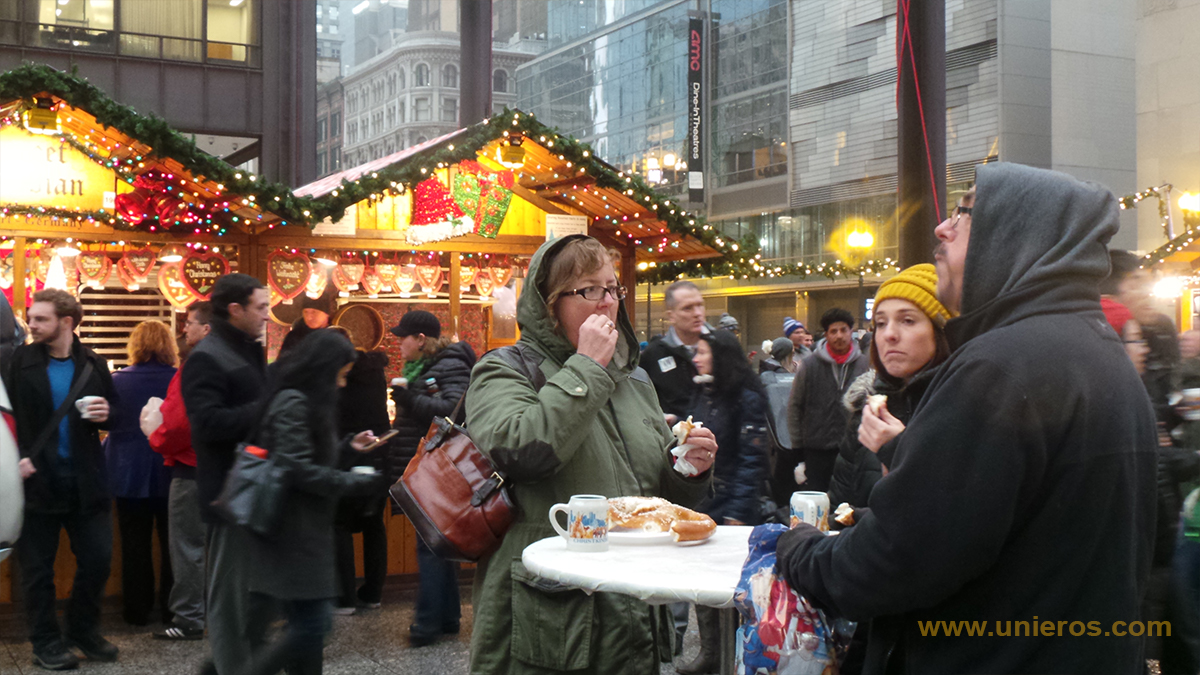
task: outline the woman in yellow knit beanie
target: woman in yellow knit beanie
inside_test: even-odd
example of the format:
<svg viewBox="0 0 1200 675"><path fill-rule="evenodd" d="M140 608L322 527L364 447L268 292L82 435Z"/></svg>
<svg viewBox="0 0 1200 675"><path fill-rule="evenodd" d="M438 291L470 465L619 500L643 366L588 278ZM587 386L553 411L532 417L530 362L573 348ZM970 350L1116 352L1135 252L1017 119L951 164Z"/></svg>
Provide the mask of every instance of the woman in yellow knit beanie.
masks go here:
<svg viewBox="0 0 1200 675"><path fill-rule="evenodd" d="M938 366L948 358L950 351L943 327L952 314L936 299L937 275L934 265L924 264L908 268L881 284L875 297L872 320L874 332L869 352L873 369L858 378L847 391L843 401L853 417L836 459L829 494L832 505L847 503L856 508L865 507L874 483L886 474L890 459L891 441L902 432ZM875 399L875 405L867 405L875 396L885 396L886 400Z"/></svg>

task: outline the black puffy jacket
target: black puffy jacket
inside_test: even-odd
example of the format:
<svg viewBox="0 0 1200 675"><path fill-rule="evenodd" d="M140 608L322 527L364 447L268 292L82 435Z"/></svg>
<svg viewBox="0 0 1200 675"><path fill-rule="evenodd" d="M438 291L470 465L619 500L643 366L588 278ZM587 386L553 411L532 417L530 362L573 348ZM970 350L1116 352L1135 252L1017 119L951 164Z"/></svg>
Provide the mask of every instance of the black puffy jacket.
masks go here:
<svg viewBox="0 0 1200 675"><path fill-rule="evenodd" d="M883 476L880 458L895 449L892 442L883 447L879 456L858 441L858 430L862 420L862 411L869 396L877 394L887 395L887 411L906 426L931 380L934 369L927 369L913 376L906 386L898 387L877 376L874 370L868 371L855 380L843 398L843 404L850 413L850 418L836 458L828 495L832 509L845 502L856 508L866 507L872 488Z"/></svg>
<svg viewBox="0 0 1200 675"><path fill-rule="evenodd" d="M392 396L397 408L393 427L400 432L392 440L387 464L391 483L399 480L411 459L415 456L419 444L435 418L449 416L467 390L472 369L477 359L474 351L467 342L457 342L448 346L433 357L426 368L417 376L411 379L407 387L393 387ZM394 513L399 510L393 505Z"/></svg>
<svg viewBox="0 0 1200 675"><path fill-rule="evenodd" d="M726 517L751 525L761 523L760 497L767 494L766 486L770 470L769 450L770 442L767 427L768 406L765 397L754 389L744 388L737 397L717 397L709 386L698 388L687 413L711 430L716 438L718 449L714 465L713 482L713 493L696 508L721 524Z"/></svg>

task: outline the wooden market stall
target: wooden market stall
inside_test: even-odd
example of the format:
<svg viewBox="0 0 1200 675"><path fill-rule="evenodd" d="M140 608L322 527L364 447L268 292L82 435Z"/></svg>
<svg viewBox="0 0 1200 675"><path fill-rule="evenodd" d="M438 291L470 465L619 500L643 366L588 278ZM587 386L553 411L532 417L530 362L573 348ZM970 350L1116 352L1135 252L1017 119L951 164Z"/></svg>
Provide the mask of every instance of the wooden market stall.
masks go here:
<svg viewBox="0 0 1200 675"><path fill-rule="evenodd" d="M257 229L286 222L288 210L299 204L287 187L258 179L198 150L193 143L161 121L115 103L88 82L45 66L28 65L0 75L0 288L21 317L34 291L49 286L77 292L86 313L79 335L115 368L125 364L125 344L132 329L143 320L158 319L174 327L177 311L208 295L217 276L245 266L241 258ZM68 594L75 564L64 536L56 569L56 586L61 597ZM11 562L0 564L0 604L13 599ZM119 575L109 579L108 592L119 592ZM113 570L119 570L120 547L114 547ZM261 208L269 202L275 211Z"/></svg>
<svg viewBox="0 0 1200 675"><path fill-rule="evenodd" d="M274 322L267 329L268 354L273 355L307 299L336 295L335 323L350 326L360 347L391 350L391 377L399 373L401 360L386 332L409 308L429 309L479 353L516 340L515 303L530 256L551 236L587 231L612 249L623 284L633 287L638 272L676 273L737 257L737 247L634 175L627 175L596 158L589 147L546 128L529 115L516 110L291 191L207 155L164 122L115 103L88 82L44 66L29 65L0 75L0 287L21 316L34 290L48 285L77 291L86 312L80 336L117 367L124 364L124 344L134 325L149 318L175 324L176 313L209 294L217 277L232 270L254 275L271 286ZM389 574L415 573L415 532L403 517L389 519ZM65 540L55 570L59 595L67 595L74 566ZM0 565L0 603L12 601L11 562ZM119 577L114 573L107 590L118 593Z"/></svg>

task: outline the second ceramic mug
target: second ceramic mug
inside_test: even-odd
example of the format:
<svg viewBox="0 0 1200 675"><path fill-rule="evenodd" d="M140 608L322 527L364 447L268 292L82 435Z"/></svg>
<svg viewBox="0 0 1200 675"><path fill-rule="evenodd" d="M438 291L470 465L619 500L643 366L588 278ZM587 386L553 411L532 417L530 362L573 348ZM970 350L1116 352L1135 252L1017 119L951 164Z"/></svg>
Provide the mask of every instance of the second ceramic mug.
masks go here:
<svg viewBox="0 0 1200 675"><path fill-rule="evenodd" d="M550 521L557 533L565 539L568 550L598 552L608 550L608 525L609 507L607 498L601 495L573 495L567 504L558 503L549 510ZM567 514L567 529L562 528L557 518L559 511Z"/></svg>
<svg viewBox="0 0 1200 675"><path fill-rule="evenodd" d="M790 502L790 526L794 527L802 521L816 527L823 532L829 531L828 516L830 503L827 494L822 492L797 491L793 493Z"/></svg>

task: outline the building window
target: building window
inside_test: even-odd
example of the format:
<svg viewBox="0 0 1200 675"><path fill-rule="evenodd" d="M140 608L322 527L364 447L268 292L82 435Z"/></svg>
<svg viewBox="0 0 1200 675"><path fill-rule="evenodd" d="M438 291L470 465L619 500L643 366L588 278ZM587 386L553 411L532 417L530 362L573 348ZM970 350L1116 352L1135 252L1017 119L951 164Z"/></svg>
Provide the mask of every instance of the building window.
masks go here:
<svg viewBox="0 0 1200 675"><path fill-rule="evenodd" d="M442 86L449 88L458 88L458 68L453 64L446 64L443 69L442 80Z"/></svg>
<svg viewBox="0 0 1200 675"><path fill-rule="evenodd" d="M256 0L245 0L235 6L228 2L207 2L207 58L213 60L257 63L257 49L253 46L258 45L255 6ZM170 8L181 3L177 1L169 3L154 2L157 5L166 5ZM123 9L122 14L123 20L125 15Z"/></svg>
<svg viewBox="0 0 1200 675"><path fill-rule="evenodd" d="M330 155L331 171L337 171L341 169L341 155L340 148L332 148Z"/></svg>
<svg viewBox="0 0 1200 675"><path fill-rule="evenodd" d="M337 21L339 13L339 9L336 3L329 6L329 19Z"/></svg>
<svg viewBox="0 0 1200 675"><path fill-rule="evenodd" d="M347 133L347 143L353 144L357 142L357 122L353 121L349 123Z"/></svg>
<svg viewBox="0 0 1200 675"><path fill-rule="evenodd" d="M397 109L397 114L398 124L404 124L406 120L405 117L405 113L406 109L405 102L402 100L398 102Z"/></svg>
<svg viewBox="0 0 1200 675"><path fill-rule="evenodd" d="M317 137L316 142L319 143L326 141L327 131L327 120L323 118L318 121L317 133Z"/></svg>
<svg viewBox="0 0 1200 675"><path fill-rule="evenodd" d="M442 98L441 115L440 121L456 123L457 121L457 100L453 98Z"/></svg>
<svg viewBox="0 0 1200 675"><path fill-rule="evenodd" d="M327 173L326 168L326 154L323 152L317 154L317 165L318 175L321 176L325 175Z"/></svg>
<svg viewBox="0 0 1200 675"><path fill-rule="evenodd" d="M422 97L414 99L414 121L419 122L426 121L430 121L431 117L430 99Z"/></svg>
<svg viewBox="0 0 1200 675"><path fill-rule="evenodd" d="M324 33L323 28L324 28L322 24L318 23L316 27L316 32L319 34Z"/></svg>
<svg viewBox="0 0 1200 675"><path fill-rule="evenodd" d="M203 0L186 0L179 2L164 3L153 0L127 0L119 3L121 27L120 53L124 55L190 61L202 61L201 40L203 36Z"/></svg>
<svg viewBox="0 0 1200 675"><path fill-rule="evenodd" d="M398 89L403 90L406 86L405 78L406 80L405 70L401 67L398 72Z"/></svg>
<svg viewBox="0 0 1200 675"><path fill-rule="evenodd" d="M338 25L335 23L329 25L329 33L334 35L338 34Z"/></svg>
<svg viewBox="0 0 1200 675"><path fill-rule="evenodd" d="M392 128L395 124L395 108L392 106L388 106L386 113L386 125L388 129Z"/></svg>
<svg viewBox="0 0 1200 675"><path fill-rule="evenodd" d="M341 112L333 112L330 118L330 122L329 133L330 137L337 137L341 135Z"/></svg>
<svg viewBox="0 0 1200 675"><path fill-rule="evenodd" d="M430 85L429 69L427 65L422 63L416 66L414 72L414 87L426 87Z"/></svg>
<svg viewBox="0 0 1200 675"><path fill-rule="evenodd" d="M493 90L496 92L508 92L508 76L506 71L502 69L496 69L493 74Z"/></svg>
<svg viewBox="0 0 1200 675"><path fill-rule="evenodd" d="M388 94L389 98L395 96L397 92L396 86L397 84L397 79L395 73L393 73L388 76L387 80L388 84L387 86Z"/></svg>

